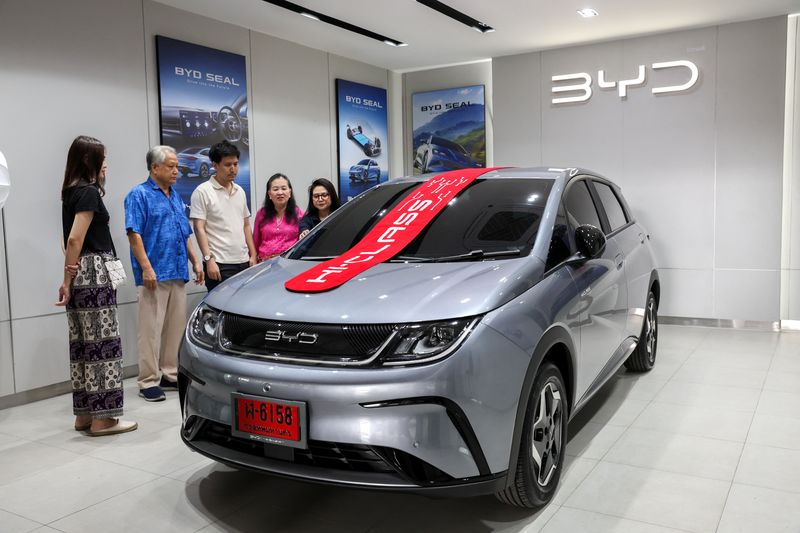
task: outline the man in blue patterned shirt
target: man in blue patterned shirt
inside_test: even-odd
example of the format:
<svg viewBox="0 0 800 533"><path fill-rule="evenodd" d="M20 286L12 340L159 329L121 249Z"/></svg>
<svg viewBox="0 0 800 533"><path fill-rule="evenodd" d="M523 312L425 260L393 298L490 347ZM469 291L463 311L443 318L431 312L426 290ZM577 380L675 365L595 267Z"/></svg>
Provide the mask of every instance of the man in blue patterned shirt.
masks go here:
<svg viewBox="0 0 800 533"><path fill-rule="evenodd" d="M178 160L175 150L168 146L154 146L147 154L147 163L150 174L147 180L133 188L125 198L125 223L131 250L131 261L138 292L139 312L138 350L139 354L139 395L148 401L161 401L165 399L164 390L177 390L177 354L186 323L186 302L185 283L189 281L188 262L192 263L197 285L203 283L203 268L194 252L191 240L192 230L185 213L184 203L173 187L178 175Z"/></svg>

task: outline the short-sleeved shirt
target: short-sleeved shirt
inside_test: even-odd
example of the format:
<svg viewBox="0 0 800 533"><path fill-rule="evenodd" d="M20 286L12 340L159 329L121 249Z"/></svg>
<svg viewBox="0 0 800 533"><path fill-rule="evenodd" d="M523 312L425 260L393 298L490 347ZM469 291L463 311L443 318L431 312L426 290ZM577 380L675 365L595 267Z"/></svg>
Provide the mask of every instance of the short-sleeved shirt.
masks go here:
<svg viewBox="0 0 800 533"><path fill-rule="evenodd" d="M112 252L114 247L109 228L109 214L103 202L98 188L94 185L88 184L72 187L64 191L62 206L62 227L65 247L76 215L80 212L93 212L93 217L87 230L80 253L103 252Z"/></svg>
<svg viewBox="0 0 800 533"><path fill-rule="evenodd" d="M185 282L189 281L188 259L186 243L192 231L185 213L185 206L178 193L170 186L168 197L151 178L133 188L124 199L126 231L138 233L142 239L146 253L159 282L181 279ZM131 261L136 285L143 285L142 268L131 250Z"/></svg>
<svg viewBox="0 0 800 533"><path fill-rule="evenodd" d="M191 195L190 219L206 220L205 230L210 250L217 263L226 264L239 264L249 261L249 253L244 232L244 222L250 215L244 190L234 183L230 193L212 177L207 181L199 185Z"/></svg>

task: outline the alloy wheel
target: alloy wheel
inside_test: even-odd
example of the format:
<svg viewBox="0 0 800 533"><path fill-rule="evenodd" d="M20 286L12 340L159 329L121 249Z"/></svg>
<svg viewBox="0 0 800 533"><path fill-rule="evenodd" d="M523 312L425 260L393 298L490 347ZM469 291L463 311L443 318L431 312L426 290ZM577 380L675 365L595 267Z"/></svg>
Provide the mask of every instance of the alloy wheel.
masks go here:
<svg viewBox="0 0 800 533"><path fill-rule="evenodd" d="M655 300L651 297L648 301L645 317L645 339L648 361L652 364L655 358L655 349L657 338L657 322L655 308Z"/></svg>
<svg viewBox="0 0 800 533"><path fill-rule="evenodd" d="M534 418L531 454L538 471L537 481L540 486L546 486L555 472L560 460L562 448L562 411L563 407L561 393L552 381L545 384L540 392Z"/></svg>

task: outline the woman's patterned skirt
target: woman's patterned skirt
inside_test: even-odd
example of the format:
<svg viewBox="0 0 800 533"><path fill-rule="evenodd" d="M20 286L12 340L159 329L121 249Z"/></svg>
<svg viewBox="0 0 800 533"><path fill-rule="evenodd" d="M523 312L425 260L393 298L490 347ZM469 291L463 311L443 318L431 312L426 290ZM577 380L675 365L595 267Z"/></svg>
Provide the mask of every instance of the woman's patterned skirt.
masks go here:
<svg viewBox="0 0 800 533"><path fill-rule="evenodd" d="M80 256L78 273L72 283L71 296L67 306L67 316L69 325L70 359L74 414L96 418L119 417L123 411L123 371L122 350L117 313L116 291L111 287L103 261L114 258L111 254L88 253Z"/></svg>

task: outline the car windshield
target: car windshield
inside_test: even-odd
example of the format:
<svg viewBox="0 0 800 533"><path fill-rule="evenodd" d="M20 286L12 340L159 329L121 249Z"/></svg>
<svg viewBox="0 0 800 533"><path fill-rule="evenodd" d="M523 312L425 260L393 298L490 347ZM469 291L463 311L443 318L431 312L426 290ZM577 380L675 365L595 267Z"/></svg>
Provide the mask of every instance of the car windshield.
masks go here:
<svg viewBox="0 0 800 533"><path fill-rule="evenodd" d="M553 180L544 178L514 179L493 178L477 180L450 202L420 234L396 256L395 261L460 261L513 258L527 255L533 246L545 206L553 184ZM321 260L338 256L354 246L394 207L414 189L420 186L421 182L385 184L373 189L342 206L329 221L290 250L288 257L292 259Z"/></svg>
<svg viewBox="0 0 800 533"><path fill-rule="evenodd" d="M200 152L205 149L202 147L196 147L192 148L184 149L182 153L187 154L194 154Z"/></svg>
<svg viewBox="0 0 800 533"><path fill-rule="evenodd" d="M368 159L363 159L356 164L359 165L363 165L365 166L369 164L370 162L370 160Z"/></svg>
<svg viewBox="0 0 800 533"><path fill-rule="evenodd" d="M464 155L468 155L465 149L460 145L456 143L443 138L437 137L433 137L431 141L431 145L437 145L440 147L448 149L453 150Z"/></svg>

